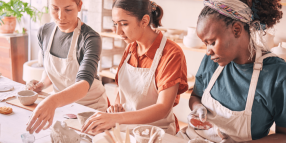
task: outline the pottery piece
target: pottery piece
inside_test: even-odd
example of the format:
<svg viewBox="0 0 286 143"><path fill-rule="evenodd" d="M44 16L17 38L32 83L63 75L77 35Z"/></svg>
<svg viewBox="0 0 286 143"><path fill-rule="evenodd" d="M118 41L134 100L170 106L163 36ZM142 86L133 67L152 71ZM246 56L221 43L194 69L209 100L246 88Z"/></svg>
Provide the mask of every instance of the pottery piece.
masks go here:
<svg viewBox="0 0 286 143"><path fill-rule="evenodd" d="M31 105L36 101L38 97L38 93L37 93L33 91L27 90L22 91L18 92L18 99L20 102L22 104L26 106Z"/></svg>
<svg viewBox="0 0 286 143"><path fill-rule="evenodd" d="M58 121L52 126L51 130L51 134L50 135L52 143L80 143L82 139L85 139L90 142L93 140L87 136L82 134L78 134L73 130L68 127L65 122L62 122Z"/></svg>
<svg viewBox="0 0 286 143"><path fill-rule="evenodd" d="M14 86L10 85L1 85L0 88L0 92L4 92L11 91L14 89ZM1 72L0 75L1 77Z"/></svg>
<svg viewBox="0 0 286 143"><path fill-rule="evenodd" d="M282 42L282 43L283 44L279 43L278 47L275 47L271 49L271 52L275 54L286 61L286 42Z"/></svg>
<svg viewBox="0 0 286 143"><path fill-rule="evenodd" d="M82 125L80 126L83 126L86 120L96 112L81 112L83 113L78 113L77 116L78 119L80 124Z"/></svg>
<svg viewBox="0 0 286 143"><path fill-rule="evenodd" d="M2 22L3 20L4 24L1 22L2 25L0 25L0 33L3 34L10 34L14 33L16 26L16 17L4 17L3 19L2 17Z"/></svg>
<svg viewBox="0 0 286 143"><path fill-rule="evenodd" d="M149 125L142 125L140 126L139 126L133 129L133 133L135 138L137 142L142 143L148 143L151 139L152 141L152 143L161 143L162 141L163 135L164 137L165 132L164 130L158 127ZM147 134L148 131L148 136Z"/></svg>
<svg viewBox="0 0 286 143"><path fill-rule="evenodd" d="M201 40L197 35L196 32L196 28L194 27L188 27L188 32L187 36L184 37L183 42L186 47L191 48L201 48L204 44Z"/></svg>

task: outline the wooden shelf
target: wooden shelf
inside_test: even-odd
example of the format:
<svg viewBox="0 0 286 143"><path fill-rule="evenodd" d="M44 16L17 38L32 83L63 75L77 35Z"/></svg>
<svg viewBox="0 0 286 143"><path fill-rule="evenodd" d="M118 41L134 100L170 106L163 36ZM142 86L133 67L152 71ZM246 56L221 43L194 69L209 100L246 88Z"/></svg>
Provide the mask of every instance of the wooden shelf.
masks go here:
<svg viewBox="0 0 286 143"><path fill-rule="evenodd" d="M177 43L183 50L194 51L195 52L206 53L206 48L197 49L193 48L189 48L184 45L183 43L178 43L177 41ZM118 35L113 33L103 32L98 34L102 35L100 36L106 37L117 38L121 39L122 38Z"/></svg>
<svg viewBox="0 0 286 143"><path fill-rule="evenodd" d="M117 38L121 39L122 38L118 35L114 33L108 32L103 32L99 33L101 36L106 37Z"/></svg>
<svg viewBox="0 0 286 143"><path fill-rule="evenodd" d="M99 75L105 77L112 78L110 79L115 79L116 74L113 73L108 70L101 70L103 71L99 72Z"/></svg>
<svg viewBox="0 0 286 143"><path fill-rule="evenodd" d="M284 2L280 3L284 6L286 6L286 2Z"/></svg>

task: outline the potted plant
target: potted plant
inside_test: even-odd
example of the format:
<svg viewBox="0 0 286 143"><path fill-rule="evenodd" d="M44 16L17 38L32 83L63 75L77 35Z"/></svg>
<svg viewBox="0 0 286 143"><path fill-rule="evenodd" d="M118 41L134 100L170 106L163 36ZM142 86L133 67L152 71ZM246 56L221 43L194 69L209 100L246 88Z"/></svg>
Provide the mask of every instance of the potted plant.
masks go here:
<svg viewBox="0 0 286 143"><path fill-rule="evenodd" d="M24 13L29 14L33 21L36 21L36 17L37 9L36 9L33 7L29 6L29 4L20 0L10 0L9 2L5 2L1 0L0 1L0 33L5 34L9 34L14 33L16 25L16 20L20 21Z"/></svg>

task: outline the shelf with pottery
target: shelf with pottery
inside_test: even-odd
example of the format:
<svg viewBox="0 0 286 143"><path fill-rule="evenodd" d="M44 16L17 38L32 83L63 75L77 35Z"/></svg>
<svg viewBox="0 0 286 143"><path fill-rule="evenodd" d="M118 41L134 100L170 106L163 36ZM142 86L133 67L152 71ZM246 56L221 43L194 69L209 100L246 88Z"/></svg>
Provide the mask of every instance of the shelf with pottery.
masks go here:
<svg viewBox="0 0 286 143"><path fill-rule="evenodd" d="M199 52L204 53L206 52L206 48L205 47L197 48L189 48L186 46L181 42L175 42L184 50ZM118 35L110 32L101 32L100 35L104 37L118 38L120 39L122 38Z"/></svg>

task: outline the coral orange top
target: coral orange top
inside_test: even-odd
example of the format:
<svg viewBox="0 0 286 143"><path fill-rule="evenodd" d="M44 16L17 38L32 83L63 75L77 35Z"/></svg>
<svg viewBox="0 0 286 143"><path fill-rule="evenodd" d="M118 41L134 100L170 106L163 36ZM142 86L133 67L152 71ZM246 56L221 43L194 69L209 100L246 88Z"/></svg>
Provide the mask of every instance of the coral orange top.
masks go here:
<svg viewBox="0 0 286 143"><path fill-rule="evenodd" d="M159 92L173 86L179 82L179 86L177 96L175 100L174 105L175 107L179 102L180 98L180 94L181 94L188 90L187 77L187 68L186 63L185 56L180 46L179 46L174 42L168 39L165 46L161 59L155 72L155 80L158 91ZM146 52L146 53L138 57L137 52L137 42L132 42L134 43L129 44L124 53L118 68L119 71L124 61L129 53L132 53L128 63L134 67L147 68L151 68L156 51L159 47L162 39L164 35L160 32L150 48ZM176 117L177 132L179 130L178 119ZM115 80L118 85L118 72L117 72Z"/></svg>

